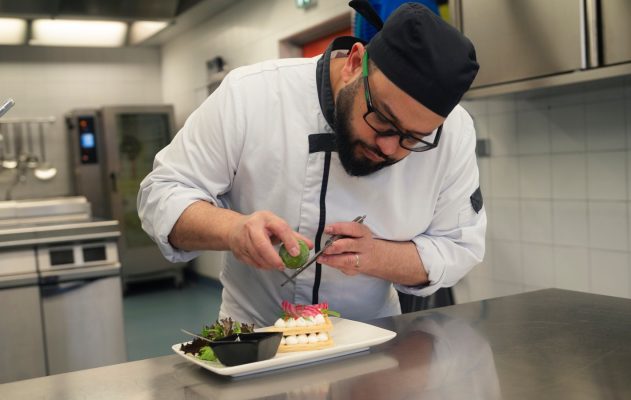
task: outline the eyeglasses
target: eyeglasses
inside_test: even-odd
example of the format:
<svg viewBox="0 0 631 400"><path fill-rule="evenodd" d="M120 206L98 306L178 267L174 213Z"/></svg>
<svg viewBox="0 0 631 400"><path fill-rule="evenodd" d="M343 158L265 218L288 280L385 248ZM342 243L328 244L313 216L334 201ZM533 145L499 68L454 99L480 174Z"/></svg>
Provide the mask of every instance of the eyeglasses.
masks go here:
<svg viewBox="0 0 631 400"><path fill-rule="evenodd" d="M431 134L423 136L405 133L398 128L395 123L386 117L373 106L371 93L370 91L368 77L368 53L365 51L362 62L362 73L365 92L365 97L367 108L367 112L362 116L365 121L376 133L379 136L385 137L390 136L399 136L399 144L401 147L414 152L422 152L433 149L438 145L442 130L442 124ZM433 142L426 141L424 137L434 135Z"/></svg>

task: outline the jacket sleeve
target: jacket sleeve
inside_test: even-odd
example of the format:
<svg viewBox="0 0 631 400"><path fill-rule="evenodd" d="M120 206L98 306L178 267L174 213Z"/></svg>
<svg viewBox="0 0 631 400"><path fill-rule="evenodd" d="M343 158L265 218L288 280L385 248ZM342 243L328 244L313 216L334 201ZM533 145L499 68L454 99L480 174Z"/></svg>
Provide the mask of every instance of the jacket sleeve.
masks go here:
<svg viewBox="0 0 631 400"><path fill-rule="evenodd" d="M137 207L143 228L157 244L165 258L172 262L189 261L197 256L198 252L180 251L169 243L168 236L179 217L188 206L199 200L206 201L220 207L225 207L220 197L229 190L238 164L243 139L244 123L240 117L238 94L229 74L220 86L187 120L185 124L169 144L156 155L152 172L141 182L137 200Z"/></svg>
<svg viewBox="0 0 631 400"><path fill-rule="evenodd" d="M462 139L451 152L452 156L447 163L448 172L445 176L430 225L426 231L413 239L429 278L429 285L417 287L395 285L398 291L419 296L428 296L442 287L451 287L467 274L474 266L482 261L485 250L486 212L481 203L481 197L473 195L479 187L479 175L475 152L476 139L472 119L463 109L459 121L455 124L457 129L462 129Z"/></svg>

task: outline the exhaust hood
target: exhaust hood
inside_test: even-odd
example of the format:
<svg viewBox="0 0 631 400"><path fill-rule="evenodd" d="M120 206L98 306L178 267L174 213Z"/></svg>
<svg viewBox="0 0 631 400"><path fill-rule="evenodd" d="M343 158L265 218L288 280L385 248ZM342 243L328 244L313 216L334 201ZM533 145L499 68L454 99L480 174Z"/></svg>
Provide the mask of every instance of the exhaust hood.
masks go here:
<svg viewBox="0 0 631 400"><path fill-rule="evenodd" d="M0 0L0 45L40 45L55 46L114 47L143 44L154 45L161 43L155 39L164 35L164 31L171 31L175 23L191 26L199 22L199 18L206 18L229 6L230 0L136 0L114 1L92 0L23 0L19 1L9 0ZM47 32L39 28L51 26ZM191 19L188 14L196 14L196 18ZM109 27L109 25L119 25L123 27Z"/></svg>
<svg viewBox="0 0 631 400"><path fill-rule="evenodd" d="M55 18L60 16L67 17L79 17L93 19L154 20L168 20L174 18L202 0L136 0L114 1L92 0L59 0L55 1L45 0L0 0L0 15L28 18L41 17Z"/></svg>

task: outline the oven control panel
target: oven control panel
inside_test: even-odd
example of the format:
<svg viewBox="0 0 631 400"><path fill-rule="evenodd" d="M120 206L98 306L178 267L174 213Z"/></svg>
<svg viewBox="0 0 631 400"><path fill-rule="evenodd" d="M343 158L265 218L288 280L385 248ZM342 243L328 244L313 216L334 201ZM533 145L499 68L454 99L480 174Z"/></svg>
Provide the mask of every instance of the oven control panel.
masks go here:
<svg viewBox="0 0 631 400"><path fill-rule="evenodd" d="M93 241L87 241L60 243L40 246L37 247L38 266L40 271L50 271L63 269L116 264L119 260L116 240L97 240Z"/></svg>

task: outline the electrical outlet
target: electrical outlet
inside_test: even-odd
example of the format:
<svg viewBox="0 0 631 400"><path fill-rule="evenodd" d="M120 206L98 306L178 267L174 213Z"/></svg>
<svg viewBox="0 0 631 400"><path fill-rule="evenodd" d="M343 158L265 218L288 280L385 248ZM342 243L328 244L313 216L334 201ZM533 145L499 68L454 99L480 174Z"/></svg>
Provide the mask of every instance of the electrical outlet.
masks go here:
<svg viewBox="0 0 631 400"><path fill-rule="evenodd" d="M479 157L490 157L491 152L490 149L490 139L477 139L476 144L476 155Z"/></svg>

